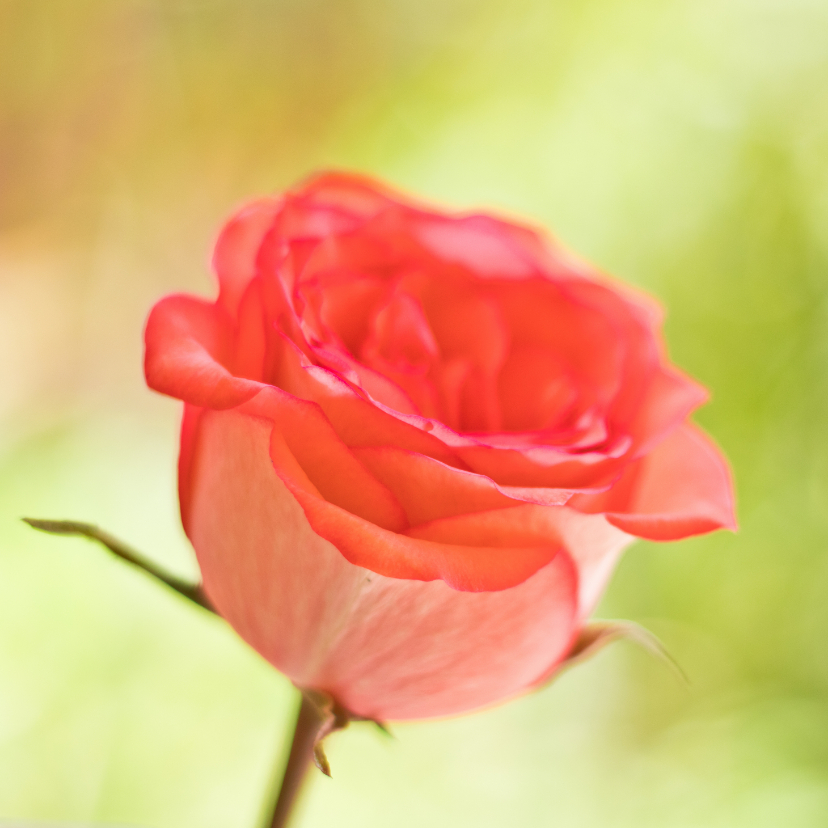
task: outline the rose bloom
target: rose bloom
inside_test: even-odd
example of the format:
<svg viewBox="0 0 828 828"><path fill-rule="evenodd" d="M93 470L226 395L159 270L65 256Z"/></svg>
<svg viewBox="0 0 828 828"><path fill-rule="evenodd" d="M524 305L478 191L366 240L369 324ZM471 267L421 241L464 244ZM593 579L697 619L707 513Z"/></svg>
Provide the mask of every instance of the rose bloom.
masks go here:
<svg viewBox="0 0 828 828"><path fill-rule="evenodd" d="M316 176L283 195L251 203L235 215L220 234L213 261L220 288L216 301L174 294L156 304L146 326L146 376L149 387L185 402L179 465L182 522L196 552L208 598L242 638L300 687L324 691L353 715L382 720L442 716L482 707L535 687L553 675L571 651L624 548L636 537L668 541L734 525L731 478L720 452L687 416L706 399L706 391L668 363L659 333L660 315L655 304L597 273L530 228L483 214L448 214L419 204L361 176L334 173Z"/></svg>

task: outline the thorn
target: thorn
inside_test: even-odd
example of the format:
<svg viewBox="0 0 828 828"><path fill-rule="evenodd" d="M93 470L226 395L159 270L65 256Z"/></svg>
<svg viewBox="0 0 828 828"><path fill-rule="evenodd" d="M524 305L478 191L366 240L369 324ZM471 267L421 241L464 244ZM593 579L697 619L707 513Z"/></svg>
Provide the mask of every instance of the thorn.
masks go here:
<svg viewBox="0 0 828 828"><path fill-rule="evenodd" d="M330 778L332 777L330 766L322 745L321 739L314 744L313 753L315 765L323 774Z"/></svg>

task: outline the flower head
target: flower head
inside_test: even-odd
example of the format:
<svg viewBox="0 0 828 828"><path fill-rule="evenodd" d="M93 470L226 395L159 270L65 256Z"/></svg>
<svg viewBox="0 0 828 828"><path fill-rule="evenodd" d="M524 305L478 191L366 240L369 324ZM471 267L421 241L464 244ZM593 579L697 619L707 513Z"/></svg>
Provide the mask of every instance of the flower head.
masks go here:
<svg viewBox="0 0 828 828"><path fill-rule="evenodd" d="M167 296L154 307L146 328L146 375L150 387L185 401L179 470L182 519L201 566L206 594L244 639L299 686L324 691L353 714L382 720L447 715L487 705L536 685L560 666L607 583L620 552L635 536L666 541L734 525L731 480L721 453L688 418L707 393L668 362L659 336L660 316L655 304L593 271L529 228L483 214L451 215L417 204L364 177L325 173L282 195L252 203L230 220L219 238L214 259L220 292L215 303L184 295Z"/></svg>

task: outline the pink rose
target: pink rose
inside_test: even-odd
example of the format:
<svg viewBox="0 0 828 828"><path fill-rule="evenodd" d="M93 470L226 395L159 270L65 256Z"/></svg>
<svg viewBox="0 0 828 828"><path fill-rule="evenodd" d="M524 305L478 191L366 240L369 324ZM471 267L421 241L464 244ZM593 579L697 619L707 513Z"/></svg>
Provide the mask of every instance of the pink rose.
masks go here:
<svg viewBox="0 0 828 828"><path fill-rule="evenodd" d="M600 596L622 549L636 537L667 541L734 525L732 487L724 458L687 416L706 399L706 391L669 364L659 335L660 315L653 303L593 271L529 228L482 214L451 215L420 205L364 177L325 173L280 196L251 203L229 221L213 256L220 292L215 303L184 294L165 297L152 310L146 329L146 377L151 388L185 401L179 468L182 519L201 566L205 591L217 609L247 642L300 687L325 691L352 714L383 720L441 716L484 706L531 688L555 673Z"/></svg>

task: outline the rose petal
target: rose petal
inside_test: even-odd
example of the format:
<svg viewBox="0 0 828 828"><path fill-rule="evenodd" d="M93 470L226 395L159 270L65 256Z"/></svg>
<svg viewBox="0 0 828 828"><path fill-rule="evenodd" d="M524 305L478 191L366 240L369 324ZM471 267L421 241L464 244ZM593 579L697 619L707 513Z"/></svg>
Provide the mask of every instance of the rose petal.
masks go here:
<svg viewBox="0 0 828 828"><path fill-rule="evenodd" d="M602 515L584 515L566 506L550 507L524 504L509 508L436 520L409 530L411 536L447 544L462 542L472 544L478 543L511 548L543 543L560 543L575 563L579 576L579 619L589 614L600 596L622 551L634 538L608 523Z"/></svg>
<svg viewBox="0 0 828 828"><path fill-rule="evenodd" d="M480 541L476 545L459 542L455 544L432 542L395 533L382 528L322 499L301 485L282 446L275 441L271 448L271 454L277 473L300 504L314 531L332 543L350 562L387 577L423 581L442 580L458 591L479 592L509 589L521 583L551 561L561 549L551 538L539 539L536 546L521 546L493 548Z"/></svg>
<svg viewBox="0 0 828 828"><path fill-rule="evenodd" d="M484 706L521 692L563 659L573 640L577 576L567 556L560 555L515 589L499 592L458 592L439 582L406 581L386 578L349 563L327 542L313 532L300 506L274 473L268 457L269 424L234 412L207 412L198 429L198 461L193 488L193 540L208 596L218 610L249 644L299 685L329 691L353 713L380 720L442 716Z"/></svg>
<svg viewBox="0 0 828 828"><path fill-rule="evenodd" d="M490 297L474 289L474 283L464 273L459 277L443 273L440 278L427 280L415 277L403 281L403 285L420 297L438 344L442 364L434 363L431 376L443 393L443 421L460 431L483 431L498 430L502 424L497 379L507 357L510 341L510 333L496 302Z"/></svg>
<svg viewBox="0 0 828 828"><path fill-rule="evenodd" d="M660 366L653 376L634 418L629 427L629 432L633 437L632 456L640 456L648 452L685 420L690 413L707 401L709 395L706 389L677 370L671 367Z"/></svg>
<svg viewBox="0 0 828 828"><path fill-rule="evenodd" d="M520 487L538 487L574 490L595 488L602 489L614 478L623 461L621 457L611 457L599 452L586 452L574 455L556 447L532 445L514 448L504 448L479 444L451 446L455 454L472 470L490 477L501 485Z"/></svg>
<svg viewBox="0 0 828 828"><path fill-rule="evenodd" d="M368 335L374 309L382 304L383 299L387 292L387 287L381 279L346 271L328 275L324 282L324 291L320 290L320 318L329 331L332 331L348 350L352 354L358 353L363 342Z"/></svg>
<svg viewBox="0 0 828 828"><path fill-rule="evenodd" d="M535 278L519 285L507 284L496 285L494 294L511 331L513 343L550 352L554 359L564 365L579 393L579 412L596 405L606 406L618 392L623 376L624 359L627 343L618 336L619 317L621 322L628 309L618 297L608 297L606 289L599 285L590 285L591 290L586 290L580 280L552 280L548 278ZM509 425L510 430L519 430L519 427Z"/></svg>
<svg viewBox="0 0 828 828"><path fill-rule="evenodd" d="M529 343L517 343L512 348L507 362L499 378L500 397L503 402L504 418L503 427L518 432L556 428L576 405L582 406L583 402L577 380L569 375L569 367L551 348Z"/></svg>
<svg viewBox="0 0 828 828"><path fill-rule="evenodd" d="M462 265L480 277L514 278L525 278L532 275L534 268L498 230L499 221L489 216L477 214L462 216L447 216L423 212L418 216L411 216L410 230L425 248L431 252L438 260Z"/></svg>
<svg viewBox="0 0 828 828"><path fill-rule="evenodd" d="M213 259L213 268L218 278L220 287L219 302L231 316L235 315L238 304L248 284L256 273L256 261L260 245L283 205L283 200L277 198L261 199L245 206L226 224L217 241Z"/></svg>
<svg viewBox="0 0 828 828"><path fill-rule="evenodd" d="M604 495L577 495L569 502L572 507L587 512L603 512L612 524L633 535L654 540L674 540L723 528L736 529L731 474L721 453L704 433L691 423L684 423L650 453L629 467L620 481Z"/></svg>
<svg viewBox="0 0 828 828"><path fill-rule="evenodd" d="M322 434L319 447L308 445L301 430L303 419L307 424L307 434L312 435L321 429L317 406L299 401L276 389L267 389L243 408L246 413L274 423L270 454L275 471L302 507L314 531L335 545L348 561L389 577L428 580L441 579L457 590L482 591L506 589L522 582L553 558L559 549L554 538L535 538L532 544L513 548L491 548L486 542L445 544L412 538L395 531L405 519L394 498L375 478L355 477L357 462L351 455L351 468L344 457L335 455L336 441L329 435Z"/></svg>
<svg viewBox="0 0 828 828"><path fill-rule="evenodd" d="M461 470L425 456L391 447L353 448L354 453L361 461L395 496L406 512L409 523L413 526L445 517L513 506L515 500L558 505L564 504L572 494L567 491L559 490L501 487L485 476Z"/></svg>
<svg viewBox="0 0 828 828"><path fill-rule="evenodd" d="M192 472L198 424L203 409L185 403L180 434L180 449L178 463L178 490L182 524L185 531L189 536L190 526L190 504L192 484Z"/></svg>
<svg viewBox="0 0 828 828"><path fill-rule="evenodd" d="M519 586L504 591L478 593L456 592L440 581L430 582L399 581L377 576L366 578L347 625L330 650L330 659L319 667L318 680L347 708L363 711L376 720L420 719L457 714L505 700L536 684L539 677L551 671L566 655L574 637L577 582L577 574L568 556L562 553Z"/></svg>
<svg viewBox="0 0 828 828"><path fill-rule="evenodd" d="M322 657L349 604L354 600L364 573L355 567L350 569L340 554L311 530L300 507L275 474L268 454L272 424L234 412L206 412L200 421L195 444L196 463L191 476L190 535L200 566L204 587L213 605L247 642L295 681L308 683L314 666Z"/></svg>
<svg viewBox="0 0 828 828"><path fill-rule="evenodd" d="M668 364L659 332L655 326L661 319L650 303L625 291L615 290L599 282L581 279L567 283L567 292L574 300L588 304L605 318L613 322L615 339L624 344L624 356L619 389L608 410L607 416L612 432L631 436L630 452L632 456L639 456L654 446L687 417L690 412L705 402L708 395L704 388Z"/></svg>
<svg viewBox="0 0 828 828"><path fill-rule="evenodd" d="M214 409L224 409L246 404L247 412L272 420L285 432L292 452L315 489L332 503L389 529L402 530L407 526L405 514L390 492L359 463L338 436L318 406L273 387L234 377L214 359L212 354L227 348L228 332L221 324L223 317L216 307L192 298L173 296L163 300L154 308L147 326L146 374L149 386L194 405Z"/></svg>
<svg viewBox="0 0 828 828"><path fill-rule="evenodd" d="M277 468L289 477L292 482L335 508L344 510L358 520L363 520L392 532L404 531L408 525L404 511L389 490L378 481L359 461L338 436L320 408L315 404L299 399L277 388L267 387L240 410L272 422L290 460L291 470Z"/></svg>
<svg viewBox="0 0 828 828"><path fill-rule="evenodd" d="M248 285L239 302L233 352L233 372L236 376L260 382L265 382L268 346L265 315L261 291L261 281L255 277Z"/></svg>
<svg viewBox="0 0 828 828"><path fill-rule="evenodd" d="M318 366L302 365L300 352L286 343L282 353L281 373L274 378L278 385L298 397L318 403L345 444L351 446L390 445L427 455L446 463L486 475L502 486L580 489L613 470L618 462L599 454L569 455L554 448L534 446L519 450L495 448L464 438L444 426L436 427L422 417L405 417L363 397L334 373ZM269 386L233 376L214 357L212 352L230 351L230 327L217 307L192 297L170 296L158 303L151 313L146 332L146 374L150 387L198 406L221 409L239 405ZM447 439L456 441L457 446L446 445Z"/></svg>
<svg viewBox="0 0 828 828"><path fill-rule="evenodd" d="M388 207L397 205L401 196L380 182L368 176L334 171L328 171L313 175L296 187L292 192L299 195L307 206L319 209L334 209L360 220L366 221Z"/></svg>
<svg viewBox="0 0 828 828"><path fill-rule="evenodd" d="M158 302L151 311L145 330L145 374L148 385L153 389L197 406L205 406L218 409L231 408L248 400L261 389L259 383L233 376L225 366L231 363L232 343L232 326L220 306L186 295L170 295Z"/></svg>
<svg viewBox="0 0 828 828"><path fill-rule="evenodd" d="M621 460L601 453L570 454L555 447L532 445L506 449L485 444L488 435L461 435L442 424L417 415L408 415L367 399L333 371L303 362L301 352L285 340L280 372L273 378L276 384L296 396L318 403L344 442L351 447L391 446L425 455L459 468L469 469L489 477L502 487L558 489L606 488Z"/></svg>
<svg viewBox="0 0 828 828"><path fill-rule="evenodd" d="M343 441L350 447L390 445L430 456L452 465L463 465L454 453L439 439L430 433L433 427L427 419L415 414L406 419L397 411L392 411L380 404L372 402L360 393L340 375L324 367L310 364L302 358L301 351L284 339L279 373L273 378L277 385L295 396L316 402L324 412Z"/></svg>

